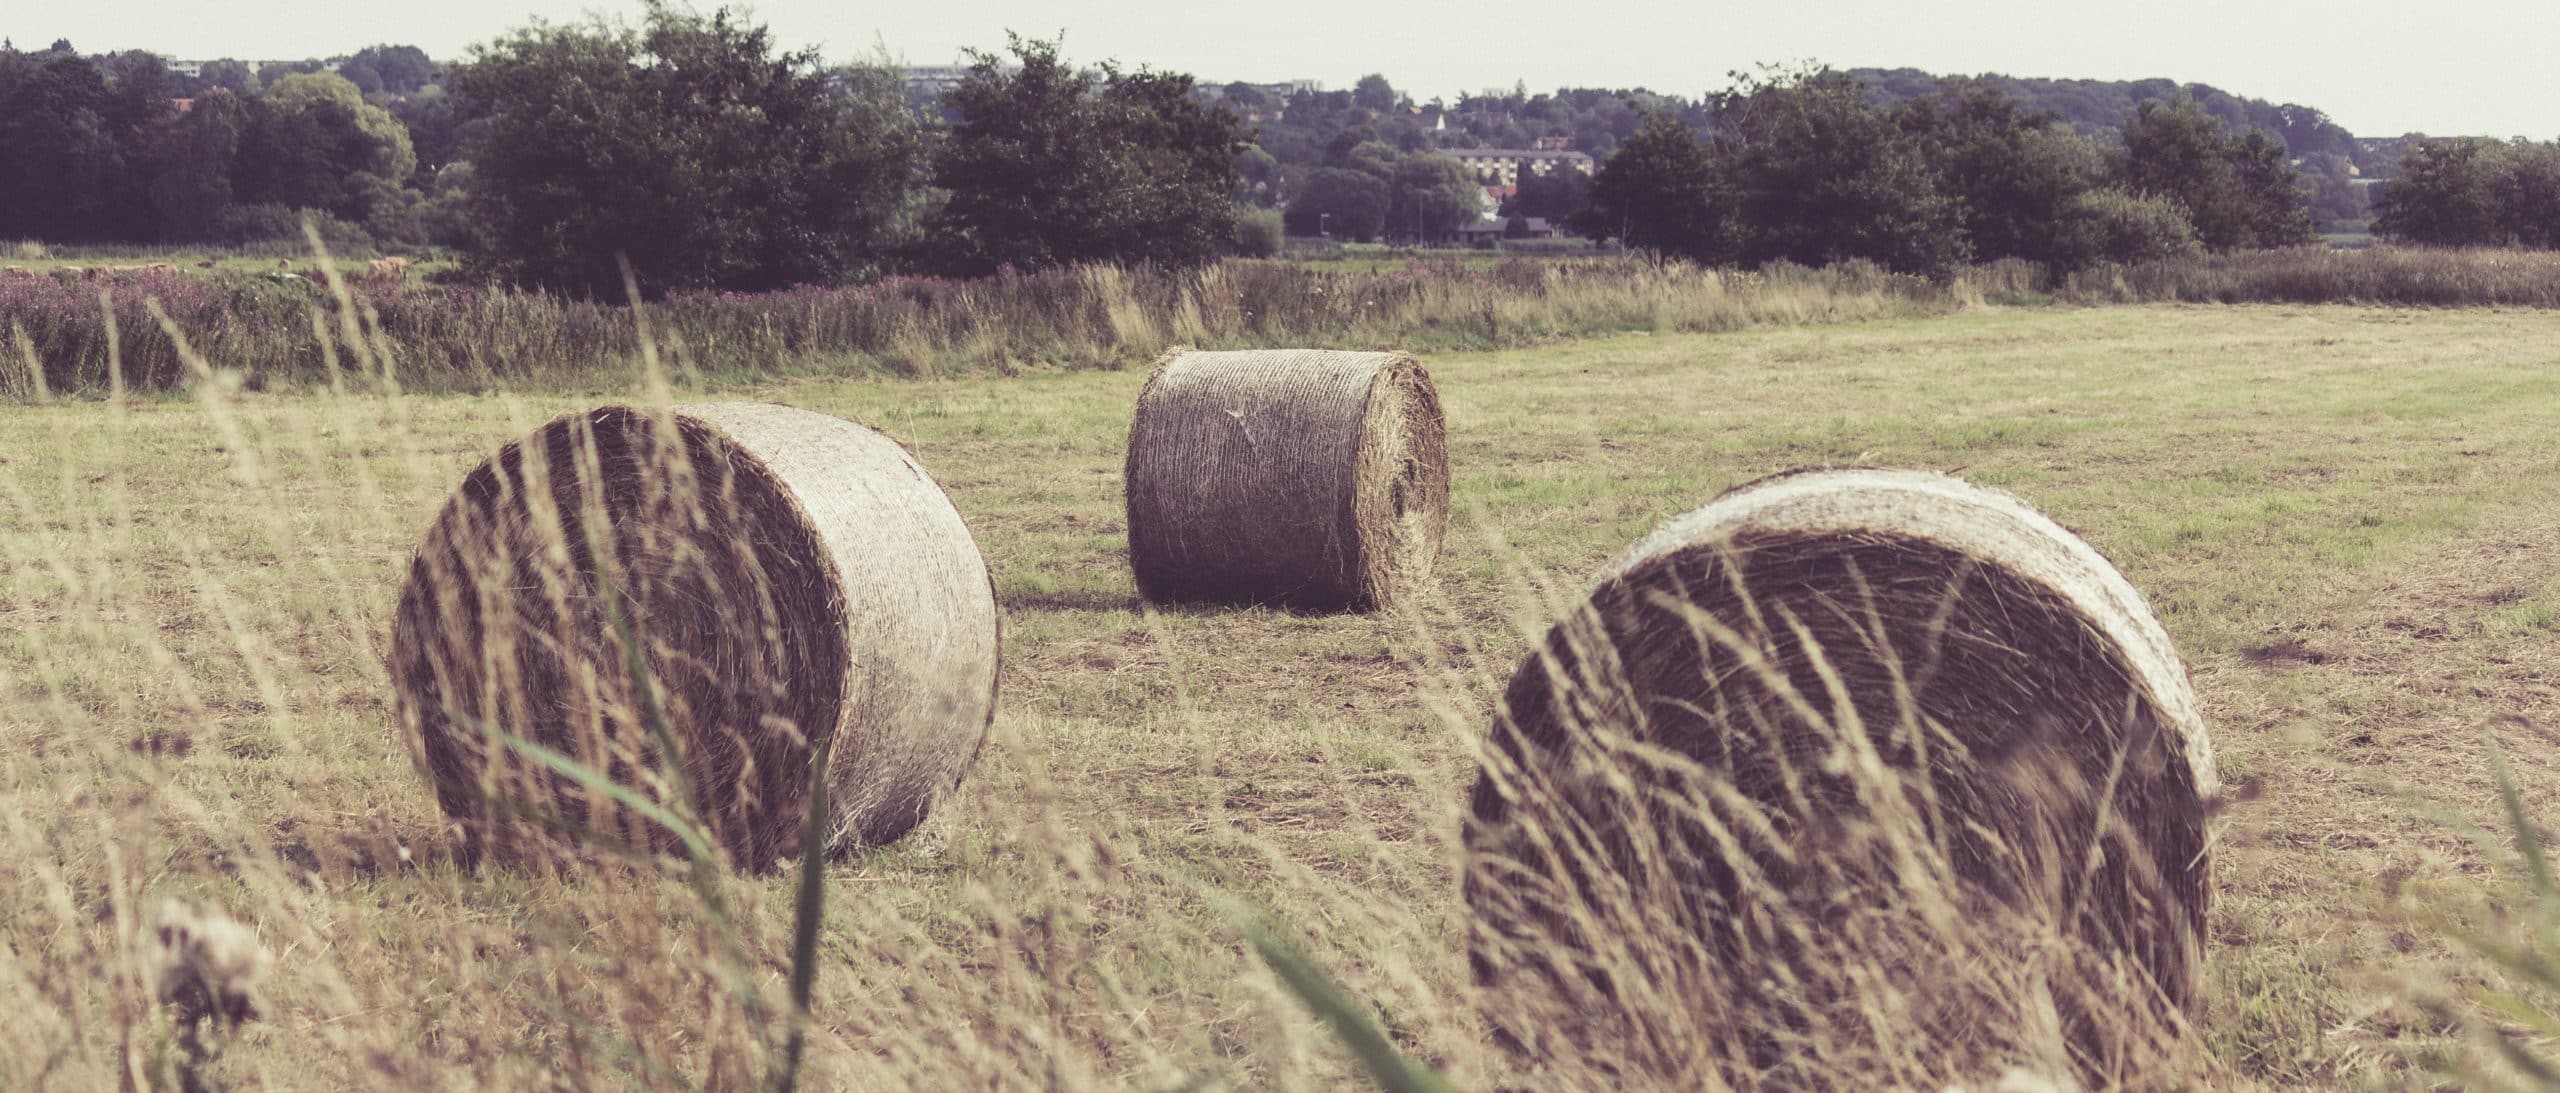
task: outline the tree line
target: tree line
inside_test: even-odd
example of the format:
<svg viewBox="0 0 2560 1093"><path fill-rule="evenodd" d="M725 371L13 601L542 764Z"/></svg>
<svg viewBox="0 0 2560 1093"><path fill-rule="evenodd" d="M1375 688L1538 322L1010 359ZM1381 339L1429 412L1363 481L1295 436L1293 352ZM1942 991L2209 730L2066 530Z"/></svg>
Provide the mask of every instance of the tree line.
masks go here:
<svg viewBox="0 0 2560 1093"><path fill-rule="evenodd" d="M1589 234L1704 263L1756 265L1780 260L1812 265L1863 259L1900 272L1936 275L1976 262L2012 257L2067 271L2101 261L2139 262L2200 248L2226 251L2308 242L2313 227L2282 144L2260 130L2236 132L2188 100L2144 103L2110 143L2079 134L2052 112L2031 110L1997 88L1958 78L1931 93L1880 106L1860 79L1828 69L1745 77L1714 99L1706 132L1668 113L1658 113L1601 168L1577 225Z"/></svg>
<svg viewBox="0 0 2560 1093"><path fill-rule="evenodd" d="M0 47L0 236L67 242L234 243L298 237L307 217L328 237L453 246L481 278L595 296L678 290L752 290L912 271L958 275L1106 260L1179 267L1276 250L1286 229L1347 239L1438 240L1479 215L1486 193L1447 149L1559 138L1602 159L1596 178L1569 168L1523 174L1500 213L1566 221L1585 234L1704 263L1871 261L1893 270L1937 275L1968 263L2014 257L2054 268L2307 241L2320 184L2296 166L2354 144L2316 111L2180 92L2135 104L2112 130L2089 125L2115 106L2085 82L1948 79L1816 69L1739 78L1731 90L1692 101L1640 92L1492 93L1418 105L1376 74L1347 91L1199 86L1182 74L1071 65L1052 42L1013 39L1004 51L973 53L966 80L941 98L917 103L885 59L841 68L775 46L765 28L734 14L651 6L638 25L601 21L524 27L442 67L412 47L378 46L339 60L257 68L219 61L182 76L145 52L83 56L63 42L39 54ZM2553 156L2544 145L2421 144L2387 204L2383 228L2411 241L2547 241Z"/></svg>
<svg viewBox="0 0 2560 1093"><path fill-rule="evenodd" d="M401 59L425 57L409 46L368 50L346 65L377 87L372 96L343 75L322 71L319 62L255 73L240 65L210 65L204 74L182 77L146 51L86 56L59 41L43 53L0 48L0 236L69 243L242 243L300 236L303 217L314 214L328 236L420 243L449 232L460 211L460 195L419 171L448 163L459 144L448 103L431 88L409 118L396 116L367 57L406 77ZM421 159L419 136L435 139L432 159Z"/></svg>
<svg viewBox="0 0 2560 1093"><path fill-rule="evenodd" d="M2429 141L2413 147L2402 157L2394 177L2376 202L2376 230L2407 241L2440 246L2517 246L2547 249L2560 248L2560 142L2466 138Z"/></svg>
<svg viewBox="0 0 2560 1093"><path fill-rule="evenodd" d="M1285 183L1334 163L1344 145L1375 139L1402 153L1460 147L1525 148L1542 138L1565 138L1575 149L1605 160L1638 131L1651 114L1669 113L1703 132L1713 127L1714 98L1687 99L1643 89L1566 88L1533 95L1524 86L1419 102L1397 91L1384 75L1370 74L1347 91L1280 90L1242 83L1225 84L1218 94L1257 125L1257 142ZM2049 79L1983 75L1964 82L1996 89L2034 113L2051 113L2080 134L2111 139L2145 102L2187 99L2234 131L2261 130L2276 138L2315 185L2310 202L2316 220L2342 226L2366 216L2360 190L2350 180L2388 173L2390 156L2375 154L2317 108L2243 97L2209 85L2160 79L2128 80ZM1849 69L1872 104L1885 107L1941 93L1947 79L1913 69Z"/></svg>

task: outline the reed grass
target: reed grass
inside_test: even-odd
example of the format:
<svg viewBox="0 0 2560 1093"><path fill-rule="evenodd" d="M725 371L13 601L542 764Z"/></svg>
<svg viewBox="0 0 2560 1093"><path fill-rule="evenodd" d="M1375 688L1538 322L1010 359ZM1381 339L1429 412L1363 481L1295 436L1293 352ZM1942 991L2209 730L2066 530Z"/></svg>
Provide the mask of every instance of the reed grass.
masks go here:
<svg viewBox="0 0 2560 1093"><path fill-rule="evenodd" d="M2380 246L2351 250L2308 246L2282 249L2192 256L2127 267L2107 266L2075 273L2050 289L2061 298L2074 303L2347 304L2420 307L2560 307L2560 252L2496 248L2437 248Z"/></svg>
<svg viewBox="0 0 2560 1093"><path fill-rule="evenodd" d="M1282 261L1238 261L1194 273L1093 267L955 280L904 276L854 287L679 295L649 305L650 329L680 367L728 377L873 373L906 374L1127 366L1151 360L1176 341L1209 349L1321 345L1349 348L1492 348L1627 331L1690 332L1926 315L1953 310L1960 298L1945 286L1864 266L1734 273L1624 259L1564 262L1523 259L1498 262L1431 261L1367 270L1322 270ZM134 333L122 345L124 384L133 391L174 390L187 378L174 345L142 320L144 301L156 299L216 370L255 390L316 389L330 382L330 342L312 331L352 329L402 384L422 392L591 385L633 373L644 349L629 307L475 286L354 283L344 302L300 277L163 271L102 278L41 275L0 279L0 328L24 330L32 350L0 369L0 391L32 392L38 367L53 393L101 392L109 388L108 317Z"/></svg>
<svg viewBox="0 0 2560 1093"><path fill-rule="evenodd" d="M971 281L906 276L850 287L677 295L651 305L650 324L680 371L721 377L958 374L1129 366L1153 359L1169 343L1227 350L1300 346L1427 351L1520 347L1623 332L1689 333L1939 315L1985 304L2255 303L2560 307L2560 252L2379 247L2351 251L2306 247L2095 267L2057 278L2023 261L1996 262L1939 282L1888 273L1870 263L1725 272L1627 257L1572 259L1395 256L1366 263L1241 259L1194 273L1103 267L1002 274ZM357 336L399 381L422 391L594 388L635 371L645 350L630 307L470 285L354 281L343 302L322 283L282 272L167 270L94 275L75 269L0 278L0 395L101 393L110 388L109 323L122 327L122 381L129 391L174 391L189 377L174 344L145 314L144 300L158 300L216 373L250 389L319 389L331 382L331 338Z"/></svg>

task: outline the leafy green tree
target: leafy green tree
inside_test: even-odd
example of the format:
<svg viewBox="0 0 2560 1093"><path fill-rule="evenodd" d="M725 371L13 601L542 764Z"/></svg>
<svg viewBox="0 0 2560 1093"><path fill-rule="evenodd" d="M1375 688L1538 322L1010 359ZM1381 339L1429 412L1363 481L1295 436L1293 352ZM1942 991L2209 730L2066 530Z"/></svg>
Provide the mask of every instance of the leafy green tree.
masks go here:
<svg viewBox="0 0 2560 1093"><path fill-rule="evenodd" d="M1417 120L1399 109L1372 124L1381 141L1404 153L1428 150L1434 147L1431 133Z"/></svg>
<svg viewBox="0 0 2560 1093"><path fill-rule="evenodd" d="M1010 71L995 54L975 53L970 73L943 101L958 117L934 162L934 184L951 195L935 216L934 258L952 273L981 273L1003 266L1035 267L1090 262L1150 263L1179 268L1211 263L1231 247L1235 232L1236 156L1249 142L1235 115L1224 106L1193 97L1191 76L1101 66L1098 81L1074 70L1059 56L1056 43L1014 37L1008 46L1016 64Z"/></svg>
<svg viewBox="0 0 2560 1093"><path fill-rule="evenodd" d="M455 97L440 84L431 84L389 102L385 107L409 133L420 174L430 174L460 160L475 131L485 127L485 122L474 122L466 117Z"/></svg>
<svg viewBox="0 0 2560 1093"><path fill-rule="evenodd" d="M1559 167L1544 174L1529 173L1520 178L1514 195L1505 202L1501 211L1505 216L1534 217L1561 222L1579 213L1591 204L1592 176L1569 168Z"/></svg>
<svg viewBox="0 0 2560 1093"><path fill-rule="evenodd" d="M2519 142L2510 146L2508 175L2503 205L2508 236L2519 245L2545 249L2560 248L2560 142Z"/></svg>
<svg viewBox="0 0 2560 1093"><path fill-rule="evenodd" d="M165 75L156 59L141 54L141 63L119 64L120 74L113 81L98 61L59 49L38 55L9 54L0 58L0 238L28 238L63 242L150 241L158 230L147 192L150 149L157 128L174 113L165 96Z"/></svg>
<svg viewBox="0 0 2560 1093"><path fill-rule="evenodd" d="M2376 202L2376 231L2405 242L2439 246L2491 246L2508 244L2512 233L2506 198L2511 176L2508 145L2488 138L2432 140L2414 147L2401 158L2397 171Z"/></svg>
<svg viewBox="0 0 2560 1093"><path fill-rule="evenodd" d="M513 282L608 299L624 292L618 259L627 257L644 293L701 288L752 290L835 280L881 266L901 240L924 151L919 123L906 109L900 78L880 66L831 75L813 51L777 52L767 30L723 9L706 16L653 3L640 29L597 22L567 26L535 25L478 50L449 74L466 120L483 127L470 146L471 177L482 233L473 263Z"/></svg>
<svg viewBox="0 0 2560 1093"><path fill-rule="evenodd" d="M1393 156L1393 146L1380 140L1374 127L1363 121L1344 126L1334 131L1331 137L1324 142L1324 166L1346 166L1345 161L1357 147L1373 143L1381 144L1389 150L1388 155Z"/></svg>
<svg viewBox="0 0 2560 1093"><path fill-rule="evenodd" d="M200 241L214 238L223 213L232 203L231 171L249 121L249 107L237 96L218 88L197 96L192 109L169 126L156 151L156 164L150 184L150 202L160 221L160 238L170 241Z"/></svg>
<svg viewBox="0 0 2560 1093"><path fill-rule="evenodd" d="M1325 235L1364 243L1377 238L1386 222L1390 191L1387 182L1364 172L1339 168L1318 168L1309 174L1288 206L1287 219L1289 230L1300 235Z"/></svg>
<svg viewBox="0 0 2560 1093"><path fill-rule="evenodd" d="M1256 206L1239 208L1237 216L1237 233L1233 253L1242 257L1265 258L1276 256L1285 245L1285 231L1282 212L1278 209Z"/></svg>
<svg viewBox="0 0 2560 1093"><path fill-rule="evenodd" d="M176 110L170 100L174 97L174 79L159 56L143 50L132 50L99 59L100 68L108 76L109 96L106 109L110 123L123 139L132 142L131 152L143 152L154 135L150 130L174 118Z"/></svg>
<svg viewBox="0 0 2560 1093"><path fill-rule="evenodd" d="M2311 222L2302 201L2298 176L2287 162L2283 145L2259 131L2235 136L2222 121L2207 113L2192 99L2182 98L2170 103L2144 101L2123 128L2124 157L2119 175L2124 187L2136 193L2167 198L2182 204L2202 243L2213 250L2227 250L2288 245L2310 240Z"/></svg>
<svg viewBox="0 0 2560 1093"><path fill-rule="evenodd" d="M217 87L238 95L252 96L263 90L263 84L258 75L247 63L234 59L222 59L206 63L198 76L199 85L198 94Z"/></svg>
<svg viewBox="0 0 2560 1093"><path fill-rule="evenodd" d="M1347 148L1339 155L1330 159L1326 165L1360 171L1382 180L1392 180L1402 156L1393 145L1378 140L1366 140Z"/></svg>
<svg viewBox="0 0 2560 1093"><path fill-rule="evenodd" d="M1353 104L1360 109L1382 113L1397 108L1401 98L1386 77L1380 74L1369 74L1360 78L1352 93Z"/></svg>
<svg viewBox="0 0 2560 1093"><path fill-rule="evenodd" d="M343 75L348 68L360 66L375 75L381 93L403 95L415 92L438 81L442 70L422 49L408 45L376 45L357 51L340 68Z"/></svg>
<svg viewBox="0 0 2560 1093"><path fill-rule="evenodd" d="M1251 114L1267 114L1276 112L1286 107L1285 100L1263 89L1239 80L1225 85L1220 91L1225 100L1240 113Z"/></svg>
<svg viewBox="0 0 2560 1093"><path fill-rule="evenodd" d="M1656 112L1601 166L1592 184L1590 206L1573 223L1578 231L1598 239L1619 238L1631 247L1707 264L1732 262L1740 249L1733 217L1736 200L1709 150L1689 126L1671 113Z"/></svg>
<svg viewBox="0 0 2560 1093"><path fill-rule="evenodd" d="M1867 105L1864 85L1841 72L1821 70L1742 82L1716 98L1716 142L1723 169L1739 196L1743 259L1752 265L1780 260L1815 266L1864 257L1898 272L1942 274L1970 260L1958 200L1944 192L1920 145L1886 114Z"/></svg>
<svg viewBox="0 0 2560 1093"><path fill-rule="evenodd" d="M2349 157L2333 153L2318 153L2303 158L2300 169L2311 190L2306 206L2319 230L2342 230L2365 221L2371 212L2366 188L2357 184L2356 171Z"/></svg>
<svg viewBox="0 0 2560 1093"><path fill-rule="evenodd" d="M1258 146L1248 146L1237 154L1235 162L1238 175L1237 200L1260 207L1271 207L1278 199L1282 178L1281 164L1273 155Z"/></svg>
<svg viewBox="0 0 2560 1093"><path fill-rule="evenodd" d="M1961 226L1975 261L2014 256L2058 269L2069 265L2080 248L2071 224L2074 207L2104 173L2101 149L2063 126L2058 115L2026 110L2017 100L1985 82L1951 79L1939 94L1910 99L1894 112L1899 125L1915 138L1944 190L1958 205Z"/></svg>
<svg viewBox="0 0 2560 1093"><path fill-rule="evenodd" d="M395 184L405 181L417 163L406 129L384 109L366 103L355 85L330 73L284 75L253 103L232 178L242 201L324 210L351 221L367 218L380 188L356 178L362 174Z"/></svg>
<svg viewBox="0 0 2560 1093"><path fill-rule="evenodd" d="M358 61L346 61L334 73L355 86L361 94L369 100L384 93L381 76L368 65Z"/></svg>
<svg viewBox="0 0 2560 1093"><path fill-rule="evenodd" d="M2291 246L2313 241L2313 223L2307 201L2311 189L2300 173L2290 165L2284 143L2263 131L2251 129L2229 145L2228 158L2247 217L2249 242L2241 244L2268 247Z"/></svg>
<svg viewBox="0 0 2560 1093"><path fill-rule="evenodd" d="M2059 269L2082 268L2101 260L2128 264L2163 259L2193 253L2201 247L2183 206L2167 197L2139 195L2110 185L2077 194L2060 213L2058 232L2063 247L2054 265Z"/></svg>
<svg viewBox="0 0 2560 1093"><path fill-rule="evenodd" d="M1414 153L1396 161L1390 181L1386 229L1388 235L1424 243L1444 241L1460 226L1473 223L1481 217L1484 191L1470 170L1452 156L1436 153Z"/></svg>

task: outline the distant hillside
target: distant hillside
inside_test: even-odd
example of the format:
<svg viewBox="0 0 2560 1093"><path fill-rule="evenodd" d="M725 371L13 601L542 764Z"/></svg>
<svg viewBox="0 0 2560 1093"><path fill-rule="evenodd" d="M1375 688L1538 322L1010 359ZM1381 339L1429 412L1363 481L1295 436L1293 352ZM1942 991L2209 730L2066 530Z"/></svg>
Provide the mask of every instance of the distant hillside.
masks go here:
<svg viewBox="0 0 2560 1093"><path fill-rule="evenodd" d="M2236 127L2257 127L2283 139L2294 158L2328 155L2344 156L2366 170L2386 164L2366 163L2356 136L2313 107L2239 96L2205 84L2183 84L2165 78L2128 81L2012 77L1987 73L1974 79L1999 88L2033 109L2052 111L2083 132L2112 132L2120 128L2144 100L2173 100L2182 90L2209 113ZM1932 93L1939 88L1942 77L1914 69L1867 69L1851 70L1851 74L1871 85L1876 100L1888 104Z"/></svg>

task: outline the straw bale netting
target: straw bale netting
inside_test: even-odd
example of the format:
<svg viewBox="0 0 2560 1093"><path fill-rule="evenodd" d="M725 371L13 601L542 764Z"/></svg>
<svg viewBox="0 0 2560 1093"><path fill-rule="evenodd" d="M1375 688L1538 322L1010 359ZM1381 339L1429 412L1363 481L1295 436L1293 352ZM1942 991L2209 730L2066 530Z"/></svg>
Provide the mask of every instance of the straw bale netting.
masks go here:
<svg viewBox="0 0 2560 1093"><path fill-rule="evenodd" d="M1419 363L1405 354L1301 350L1210 352L1176 350L1159 363L1139 397L1127 452L1126 483L1131 560L1140 591L1152 602L1272 603L1304 610L1372 610L1390 605L1428 580L1447 526L1449 480L1442 417L1435 389Z"/></svg>
<svg viewBox="0 0 2560 1093"><path fill-rule="evenodd" d="M698 814L737 866L759 870L796 854L817 744L828 739L829 849L895 840L958 784L981 746L995 707L999 623L988 572L968 530L942 489L891 439L842 419L775 405L721 402L656 412L616 406L563 416L507 447L471 474L428 531L398 605L389 663L403 723L444 809L461 827L468 852L524 860L562 857L567 841L545 833L565 826L629 844L673 847L665 828L531 760L498 730L574 758L664 805L672 799L644 709L652 691L662 706ZM618 593L645 657L650 688L637 688L605 597Z"/></svg>
<svg viewBox="0 0 2560 1093"><path fill-rule="evenodd" d="M1471 962L1498 1032L1527 1058L1609 1079L1682 1084L1940 1086L1983 1082L2014 1068L2094 1085L2151 1084L2181 1059L2209 900L2208 821L2216 791L2212 755L2183 667L2144 599L2090 546L2014 497L1938 474L1847 469L1780 476L1740 488L1666 526L1612 565L1515 673L1495 725L1465 829Z"/></svg>

